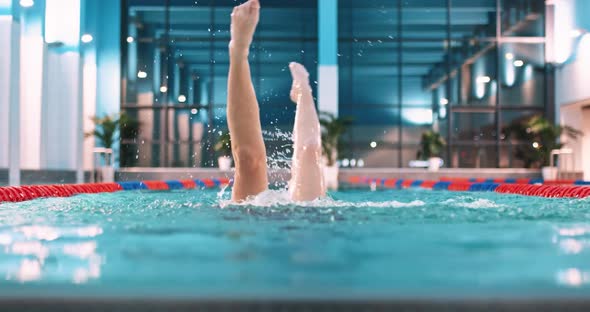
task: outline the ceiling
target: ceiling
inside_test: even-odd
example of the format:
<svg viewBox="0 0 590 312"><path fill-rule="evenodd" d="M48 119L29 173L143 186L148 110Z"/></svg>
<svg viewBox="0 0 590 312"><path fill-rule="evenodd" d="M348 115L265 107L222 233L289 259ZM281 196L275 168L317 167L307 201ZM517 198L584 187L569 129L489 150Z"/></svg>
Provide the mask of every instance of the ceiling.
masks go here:
<svg viewBox="0 0 590 312"><path fill-rule="evenodd" d="M354 66L355 77L396 77L421 78L438 73L435 69L445 65L449 43L456 50L461 50L475 38L479 40L495 36L496 0L451 0L452 6L449 12L447 0L339 0L339 61L342 68ZM229 40L229 17L232 7L241 1L232 0L128 0L130 25L139 29L138 41L167 46L174 57L195 72L209 72L214 62L214 75L226 76L228 63L227 44ZM317 64L317 33L318 23L317 0L260 0L263 8L255 40L254 61L264 66L255 66L254 71L264 72L267 77L282 77L289 61L301 61L314 71L311 65ZM509 3L539 1L544 0L515 0Z"/></svg>

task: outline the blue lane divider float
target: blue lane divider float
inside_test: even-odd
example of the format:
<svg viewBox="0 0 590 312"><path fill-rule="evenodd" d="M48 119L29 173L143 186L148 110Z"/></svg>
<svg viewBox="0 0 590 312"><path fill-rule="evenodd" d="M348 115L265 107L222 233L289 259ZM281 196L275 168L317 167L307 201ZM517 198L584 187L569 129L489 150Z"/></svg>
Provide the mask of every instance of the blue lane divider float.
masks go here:
<svg viewBox="0 0 590 312"><path fill-rule="evenodd" d="M411 187L421 187L423 182L423 180L415 180L417 181L413 181L411 185Z"/></svg>
<svg viewBox="0 0 590 312"><path fill-rule="evenodd" d="M144 190L149 188L146 185L139 181L131 181L129 182L118 182L118 183L123 189L124 190Z"/></svg>
<svg viewBox="0 0 590 312"><path fill-rule="evenodd" d="M185 188L184 184L182 182L175 180L166 180L165 182L168 186L170 190L180 190Z"/></svg>
<svg viewBox="0 0 590 312"><path fill-rule="evenodd" d="M451 184L451 182L443 181L439 182L438 182L433 186L433 190L448 190L448 189Z"/></svg>
<svg viewBox="0 0 590 312"><path fill-rule="evenodd" d="M497 189L500 184L496 183L476 183L472 185L471 185L469 189L469 191L482 192L493 192Z"/></svg>

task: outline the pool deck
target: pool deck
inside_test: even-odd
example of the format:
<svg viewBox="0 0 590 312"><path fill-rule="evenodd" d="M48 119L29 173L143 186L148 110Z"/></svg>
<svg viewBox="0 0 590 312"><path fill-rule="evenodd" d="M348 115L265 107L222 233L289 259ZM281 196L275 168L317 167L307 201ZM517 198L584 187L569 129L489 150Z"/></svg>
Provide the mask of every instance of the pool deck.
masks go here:
<svg viewBox="0 0 590 312"><path fill-rule="evenodd" d="M66 299L14 298L12 299L0 299L0 311L144 311L246 311L259 311L314 312L345 311L349 312L358 311L476 311L517 311L521 312L564 311L586 311L590 310L590 304L589 300L571 299L560 299L554 300L546 299L512 300L493 299L477 300L451 300L437 299L433 300L423 299L362 301L352 300L333 301L329 300L214 300L174 300L116 299L112 300L104 299Z"/></svg>
<svg viewBox="0 0 590 312"><path fill-rule="evenodd" d="M421 180L439 180L444 177L451 178L478 178L501 179L512 178L516 179L537 178L542 177L539 169L500 169L492 168L470 169L442 169L437 172L430 172L425 169L399 168L357 168L355 169L340 169L340 181L346 181L353 176L366 176L374 178L386 178ZM141 168L124 168L117 170L116 181L163 180L201 179L214 178L233 178L233 171L223 171L213 168ZM75 172L66 170L22 170L22 185L39 184L66 184L75 183ZM288 169L277 169L269 172L271 182L286 181L291 177ZM6 185L8 181L8 174L6 169L0 169L0 186ZM90 173L86 172L86 182L89 181Z"/></svg>

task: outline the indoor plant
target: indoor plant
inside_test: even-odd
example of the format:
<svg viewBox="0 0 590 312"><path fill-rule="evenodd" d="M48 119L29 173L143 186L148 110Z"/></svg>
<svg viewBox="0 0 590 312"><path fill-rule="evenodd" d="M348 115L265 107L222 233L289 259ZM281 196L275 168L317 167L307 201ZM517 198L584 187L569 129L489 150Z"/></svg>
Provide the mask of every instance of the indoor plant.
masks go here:
<svg viewBox="0 0 590 312"><path fill-rule="evenodd" d="M232 164L232 160L231 155L232 157L231 138L229 132L223 132L219 137L217 142L214 146L214 150L218 153L218 165L220 170L227 171L231 170Z"/></svg>
<svg viewBox="0 0 590 312"><path fill-rule="evenodd" d="M443 149L446 145L445 139L438 133L434 131L425 131L421 137L420 148L417 153L417 159L428 160L429 165L428 168L431 171L437 171L440 169L441 161L440 157Z"/></svg>
<svg viewBox="0 0 590 312"><path fill-rule="evenodd" d="M320 112L319 116L322 135L322 152L324 160L324 180L327 188L334 190L338 188L338 178L339 170L337 165L339 142L342 135L348 128L352 121L350 118L341 118L337 117L333 114L326 112Z"/></svg>
<svg viewBox="0 0 590 312"><path fill-rule="evenodd" d="M568 126L563 126L553 123L541 116L534 116L529 118L515 121L506 129L507 137L511 137L521 142L526 142L526 144L520 144L516 146L515 157L523 161L526 168L542 168L544 179L549 180L556 178L557 171L555 167L549 167L551 160L551 154L553 150L561 149L564 145L558 141L562 135L575 139L582 134L580 131Z"/></svg>
<svg viewBox="0 0 590 312"><path fill-rule="evenodd" d="M85 134L87 137L94 136L97 140L99 145L107 149L113 149L115 142L121 138L130 139L128 138L136 137L139 129L139 122L124 113L119 114L107 115L106 116L100 117L95 116L91 118L95 126L94 130ZM103 181L114 181L114 168L112 163L105 159L105 165L98 168Z"/></svg>

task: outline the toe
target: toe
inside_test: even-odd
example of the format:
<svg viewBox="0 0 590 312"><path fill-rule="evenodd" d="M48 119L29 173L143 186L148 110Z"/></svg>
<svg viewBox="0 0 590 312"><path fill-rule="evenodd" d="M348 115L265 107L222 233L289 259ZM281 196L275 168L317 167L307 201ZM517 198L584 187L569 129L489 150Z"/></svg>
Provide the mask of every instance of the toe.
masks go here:
<svg viewBox="0 0 590 312"><path fill-rule="evenodd" d="M251 15L255 15L259 12L260 8L260 3L257 1L259 0L251 0L248 2L249 6L248 11Z"/></svg>
<svg viewBox="0 0 590 312"><path fill-rule="evenodd" d="M289 65L289 67L292 73L294 79L298 79L307 78L309 75L307 71L304 66L296 62L291 62Z"/></svg>

